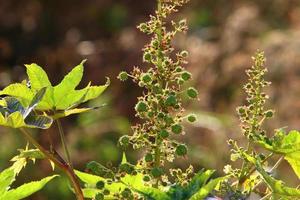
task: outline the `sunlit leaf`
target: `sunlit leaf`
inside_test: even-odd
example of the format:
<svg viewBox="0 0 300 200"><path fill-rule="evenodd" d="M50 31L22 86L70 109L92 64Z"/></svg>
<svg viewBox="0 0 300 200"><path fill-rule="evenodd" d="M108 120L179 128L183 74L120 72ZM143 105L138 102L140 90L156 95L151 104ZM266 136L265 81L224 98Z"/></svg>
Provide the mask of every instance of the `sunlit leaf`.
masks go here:
<svg viewBox="0 0 300 200"><path fill-rule="evenodd" d="M269 187L272 191L273 194L275 194L283 196L300 197L300 190L298 189L292 188L285 186L284 182L277 180L269 175L263 168L259 161L256 162L256 167L258 171L262 176Z"/></svg>
<svg viewBox="0 0 300 200"><path fill-rule="evenodd" d="M291 131L287 134L285 134L282 130L276 132L276 134L272 140L271 144L265 141L266 140L257 141L258 144L271 151L276 153L283 154L285 159L287 160L292 167L296 174L297 174L298 178L300 178L300 134L299 132L295 130Z"/></svg>
<svg viewBox="0 0 300 200"><path fill-rule="evenodd" d="M198 192L193 195L190 199L191 200L201 200L207 197L216 187L220 182L225 181L223 180L227 178L225 177L221 177L214 179L210 180L207 184L200 188Z"/></svg>
<svg viewBox="0 0 300 200"><path fill-rule="evenodd" d="M32 89L39 90L42 88L51 86L51 84L46 73L41 67L34 63L33 64L25 65L27 70L27 74L29 78L31 86Z"/></svg>
<svg viewBox="0 0 300 200"><path fill-rule="evenodd" d="M6 192L3 193L5 194L0 195L0 199L7 200L18 200L23 199L42 189L46 184L54 178L58 176L56 175L48 177L47 177L40 180L41 181L36 181L24 184L19 187L15 189L12 189Z"/></svg>
<svg viewBox="0 0 300 200"><path fill-rule="evenodd" d="M10 184L15 180L15 177L14 170L10 168L9 168L7 169L6 169L0 173L0 194L1 194L9 189Z"/></svg>
<svg viewBox="0 0 300 200"><path fill-rule="evenodd" d="M19 98L22 103L24 106L28 106L30 102L34 96L34 94L26 85L19 83L14 83L16 84L11 84L5 88L1 91L0 90L0 95L7 95Z"/></svg>
<svg viewBox="0 0 300 200"><path fill-rule="evenodd" d="M81 81L83 74L83 65L85 61L84 59L79 65L72 69L72 71L67 74L64 78L58 85L54 87L54 94L55 108L60 109L62 109L62 106L60 106L62 101L67 101L65 100L69 98L65 95L70 93L72 93ZM74 95L73 93L72 96Z"/></svg>

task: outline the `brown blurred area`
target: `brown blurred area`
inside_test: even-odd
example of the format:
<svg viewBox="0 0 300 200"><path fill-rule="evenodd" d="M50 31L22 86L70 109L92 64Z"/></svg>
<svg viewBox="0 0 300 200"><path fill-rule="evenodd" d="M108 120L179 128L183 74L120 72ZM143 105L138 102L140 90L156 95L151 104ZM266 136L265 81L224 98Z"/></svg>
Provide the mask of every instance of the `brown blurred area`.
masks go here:
<svg viewBox="0 0 300 200"><path fill-rule="evenodd" d="M90 104L96 105L107 103L106 107L97 111L63 120L72 157L76 168L83 170L87 161L94 160L104 163L111 162L115 164L119 162L122 152L117 146L117 139L120 135L130 133L130 125L135 123L134 106L136 99L142 92L138 87L129 81L121 83L115 78L121 70L130 70L137 65L143 67L141 49L149 38L136 30L136 25L146 20L155 8L155 0L63 0L0 0L0 89L10 83L24 80L26 76L23 64L36 62L46 70L53 84L57 84L70 69L86 58L85 74L82 86L90 81L94 84L105 84L105 77L111 77L111 84L103 96ZM187 67L193 74L192 84L198 88L200 93L200 101L186 104L188 108L200 116L195 126L187 125L186 134L183 138L190 147L189 159L179 160L183 168L191 163L198 169L202 167L216 168L221 175L223 166L230 162L229 151L226 140L232 137L244 143L235 111L236 106L243 104L245 95L241 88L247 78L244 72L251 64L251 57L257 49L265 50L267 58L267 65L269 72L266 78L273 83L267 92L271 98L267 106L276 110L276 116L265 125L271 136L276 128L287 127L286 130L300 129L300 2L296 0L212 0L192 0L175 18L187 17L190 29L187 35L179 35L174 42L175 48L184 48L190 52L190 61ZM17 131L0 128L0 169L7 167L9 159L17 153L16 148L24 148L26 143ZM72 199L68 186L61 179L30 199ZM35 179L51 172L48 162L37 162L36 167L31 164L20 174L19 183ZM278 169L278 175L292 185L297 184L297 180L289 166L285 163ZM50 136L60 147L58 135L54 126L49 130L35 134L46 147ZM129 160L134 161L138 153L128 151ZM286 173L292 174L287 179Z"/></svg>

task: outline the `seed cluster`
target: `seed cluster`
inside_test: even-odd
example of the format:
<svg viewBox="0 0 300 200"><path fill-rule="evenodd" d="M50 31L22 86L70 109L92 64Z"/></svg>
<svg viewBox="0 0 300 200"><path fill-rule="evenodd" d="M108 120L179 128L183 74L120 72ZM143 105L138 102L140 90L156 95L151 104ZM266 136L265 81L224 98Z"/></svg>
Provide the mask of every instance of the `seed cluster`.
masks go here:
<svg viewBox="0 0 300 200"><path fill-rule="evenodd" d="M182 103L182 97L187 96L191 99L198 99L198 92L194 87L184 88L184 84L192 78L191 73L184 69L183 65L187 64L188 51L183 50L176 53L172 45L172 40L178 32L187 32L186 20L181 20L178 22L172 21L168 24L167 17L172 13L177 12L177 8L188 2L188 0L159 0L155 16L151 16L148 22L140 24L138 27L144 33L152 36L151 42L143 47L143 60L147 67L143 68L135 67L131 73L121 72L118 77L122 82L130 78L141 87L145 89L143 95L138 97L138 101L135 106L136 116L140 118L142 122L132 127L133 131L133 135L129 136L126 135L120 138L119 143L123 148L132 145L134 149L143 149L145 152L144 156L139 163L142 167L145 181L154 180L149 184L157 185L160 183L164 184L167 180L163 175L166 172L164 167L166 162L173 162L176 156L182 157L186 155L188 151L186 145L174 140L172 136L177 135L184 134L184 128L181 124L185 118L190 122L195 122L197 117L193 114L185 115Z"/></svg>

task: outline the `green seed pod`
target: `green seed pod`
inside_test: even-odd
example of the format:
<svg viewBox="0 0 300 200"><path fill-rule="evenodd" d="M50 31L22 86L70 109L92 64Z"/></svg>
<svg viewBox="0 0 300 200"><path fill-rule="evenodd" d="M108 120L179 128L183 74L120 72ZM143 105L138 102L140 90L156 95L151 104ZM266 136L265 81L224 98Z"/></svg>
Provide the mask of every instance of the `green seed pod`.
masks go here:
<svg viewBox="0 0 300 200"><path fill-rule="evenodd" d="M147 73L142 76L142 80L144 83L148 83L152 81L151 75Z"/></svg>
<svg viewBox="0 0 300 200"><path fill-rule="evenodd" d="M175 106L177 102L177 100L175 96L174 95L170 95L166 98L165 102L166 106Z"/></svg>
<svg viewBox="0 0 300 200"><path fill-rule="evenodd" d="M147 102L141 101L140 101L136 104L135 109L137 112L143 112L147 111L147 107L148 107L146 103Z"/></svg>
<svg viewBox="0 0 300 200"><path fill-rule="evenodd" d="M122 193L121 194L123 198L127 199L131 197L132 193L130 189L126 188L122 191Z"/></svg>
<svg viewBox="0 0 300 200"><path fill-rule="evenodd" d="M198 92L195 88L191 87L189 89L188 87L187 93L190 98L197 98L198 94Z"/></svg>
<svg viewBox="0 0 300 200"><path fill-rule="evenodd" d="M127 147L129 145L130 139L128 135L123 135L125 136L120 137L119 142L119 144L123 147Z"/></svg>
<svg viewBox="0 0 300 200"><path fill-rule="evenodd" d="M105 185L105 182L103 181L98 181L96 184L97 189L103 189Z"/></svg>
<svg viewBox="0 0 300 200"><path fill-rule="evenodd" d="M142 23L137 27L143 32L147 32L148 28L147 24L146 23Z"/></svg>
<svg viewBox="0 0 300 200"><path fill-rule="evenodd" d="M145 52L143 56L143 58L144 62L151 62L152 56L149 52Z"/></svg>
<svg viewBox="0 0 300 200"><path fill-rule="evenodd" d="M153 155L151 153L147 153L145 156L145 158L144 158L146 162L152 162L153 160Z"/></svg>
<svg viewBox="0 0 300 200"><path fill-rule="evenodd" d="M100 193L97 193L95 197L95 200L104 200L104 194Z"/></svg>
<svg viewBox="0 0 300 200"><path fill-rule="evenodd" d="M151 175L155 178L157 178L161 176L162 174L163 176L163 169L159 167L155 167L151 169Z"/></svg>
<svg viewBox="0 0 300 200"><path fill-rule="evenodd" d="M239 107L238 106L237 111L239 115L244 115L246 111L244 107Z"/></svg>
<svg viewBox="0 0 300 200"><path fill-rule="evenodd" d="M265 117L268 118L272 118L274 114L274 111L273 110L269 110L265 112Z"/></svg>
<svg viewBox="0 0 300 200"><path fill-rule="evenodd" d="M191 80L191 76L192 76L190 72L185 71L181 74L181 78L185 81L189 80L190 78Z"/></svg>
<svg viewBox="0 0 300 200"><path fill-rule="evenodd" d="M118 78L118 79L122 81L126 81L128 79L128 75L127 72L123 71L119 73Z"/></svg>
<svg viewBox="0 0 300 200"><path fill-rule="evenodd" d="M180 54L181 56L185 58L189 55L188 51L182 51Z"/></svg>
<svg viewBox="0 0 300 200"><path fill-rule="evenodd" d="M185 156L187 153L187 149L186 145L182 144L181 144L177 146L175 152L178 156Z"/></svg>
<svg viewBox="0 0 300 200"><path fill-rule="evenodd" d="M149 111L147 114L148 117L151 118L155 115L154 114L152 111Z"/></svg>
<svg viewBox="0 0 300 200"><path fill-rule="evenodd" d="M179 124L175 124L171 126L171 129L173 133L178 134L182 133L183 127Z"/></svg>
<svg viewBox="0 0 300 200"><path fill-rule="evenodd" d="M175 69L176 72L182 72L183 70L184 69L180 66L177 66Z"/></svg>
<svg viewBox="0 0 300 200"><path fill-rule="evenodd" d="M148 177L147 175L143 177L143 181L145 182L149 182L151 180L149 176Z"/></svg>
<svg viewBox="0 0 300 200"><path fill-rule="evenodd" d="M163 131L162 129L159 133L160 137L164 138L164 139L168 137L169 137L169 132L168 131L163 129Z"/></svg>
<svg viewBox="0 0 300 200"><path fill-rule="evenodd" d="M109 195L110 193L111 192L107 189L104 189L103 192L104 195Z"/></svg>
<svg viewBox="0 0 300 200"><path fill-rule="evenodd" d="M196 121L196 119L197 119L195 114L190 114L190 116L189 114L187 118L188 120L188 121L192 123Z"/></svg>
<svg viewBox="0 0 300 200"><path fill-rule="evenodd" d="M132 174L132 173L134 170L134 166L128 163L124 163L120 165L119 168L121 172L124 172L128 174Z"/></svg>
<svg viewBox="0 0 300 200"><path fill-rule="evenodd" d="M168 115L165 115L164 118L164 120L167 126L168 126L174 123L174 121L172 117ZM176 106L176 105L175 104L175 106Z"/></svg>

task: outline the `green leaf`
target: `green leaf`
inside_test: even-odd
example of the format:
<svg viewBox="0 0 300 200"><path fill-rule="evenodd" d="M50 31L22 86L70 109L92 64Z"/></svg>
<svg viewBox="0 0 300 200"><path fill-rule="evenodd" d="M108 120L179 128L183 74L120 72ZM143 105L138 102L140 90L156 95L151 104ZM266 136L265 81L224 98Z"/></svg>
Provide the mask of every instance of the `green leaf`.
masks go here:
<svg viewBox="0 0 300 200"><path fill-rule="evenodd" d="M27 65L25 65L27 70L27 74L29 78L31 86L32 89L39 90L45 87L47 87L51 86L51 84L46 73L41 67L34 63L33 64Z"/></svg>
<svg viewBox="0 0 300 200"><path fill-rule="evenodd" d="M59 111L55 113L55 114L51 116L54 119L56 119L68 116L73 114L77 114L81 113L86 112L97 109L99 107L94 107L90 108L78 108L67 110Z"/></svg>
<svg viewBox="0 0 300 200"><path fill-rule="evenodd" d="M15 189L12 189L6 192L1 196L0 195L0 199L7 200L16 200L23 199L42 189L46 184L54 178L58 176L56 175L48 177L47 177L40 180L41 181L36 181L24 184L21 186Z"/></svg>
<svg viewBox="0 0 300 200"><path fill-rule="evenodd" d="M18 112L15 112L13 113L8 116L6 121L5 124L1 124L1 121L0 124L4 126L8 126L14 128L16 128L25 127L26 125L24 121L22 113Z"/></svg>
<svg viewBox="0 0 300 200"><path fill-rule="evenodd" d="M76 170L74 170L75 174L79 177L80 180L84 182L90 184L88 185L93 185L95 186L97 182L101 181L105 181L105 179L99 176L94 175L87 173Z"/></svg>
<svg viewBox="0 0 300 200"><path fill-rule="evenodd" d="M7 95L19 98L22 103L24 106L28 106L30 102L34 96L34 94L26 85L19 83L14 83L16 84L11 84L5 88L0 92L0 95Z"/></svg>
<svg viewBox="0 0 300 200"><path fill-rule="evenodd" d="M6 103L7 107L0 107L3 110L0 114L0 125L15 128L25 127L34 128L40 128L45 129L50 127L53 121L50 117L42 115L37 115L32 112L34 108L37 104L37 101L41 99L43 94L45 90L41 89L32 101L30 106L28 108L24 108L21 104L16 98L12 97L5 97L4 100Z"/></svg>
<svg viewBox="0 0 300 200"><path fill-rule="evenodd" d="M220 177L209 181L206 185L200 188L200 190L191 197L190 200L201 200L208 196L211 192L212 191L213 191L220 182L225 181L223 180L227 178L228 177Z"/></svg>
<svg viewBox="0 0 300 200"><path fill-rule="evenodd" d="M55 105L54 105L57 109L61 109L61 102L66 98L66 94L75 90L76 86L77 87L81 80L83 75L83 65L85 61L84 59L79 65L72 69L72 71L67 74L62 81L58 85L54 87L54 97ZM73 93L72 97L74 95Z"/></svg>
<svg viewBox="0 0 300 200"><path fill-rule="evenodd" d="M23 116L25 119L38 104L41 100L45 94L47 88L45 87L41 89L35 94L35 95L31 101L29 105L25 111L23 115Z"/></svg>
<svg viewBox="0 0 300 200"><path fill-rule="evenodd" d="M275 135L272 139L272 143L270 144L264 140L258 141L256 142L265 148L271 151L276 153L283 154L285 159L287 160L299 178L300 178L300 134L299 132L295 130L291 131L286 135L282 130L278 131L277 131Z"/></svg>
<svg viewBox="0 0 300 200"><path fill-rule="evenodd" d="M256 165L257 171L261 174L268 186L272 191L273 194L275 194L283 196L300 197L300 190L293 188L287 187L283 182L272 177L265 171L259 161L256 161Z"/></svg>
<svg viewBox="0 0 300 200"><path fill-rule="evenodd" d="M10 184L15 180L15 176L14 171L12 168L8 168L6 169L0 173L0 194L1 194L9 189Z"/></svg>

